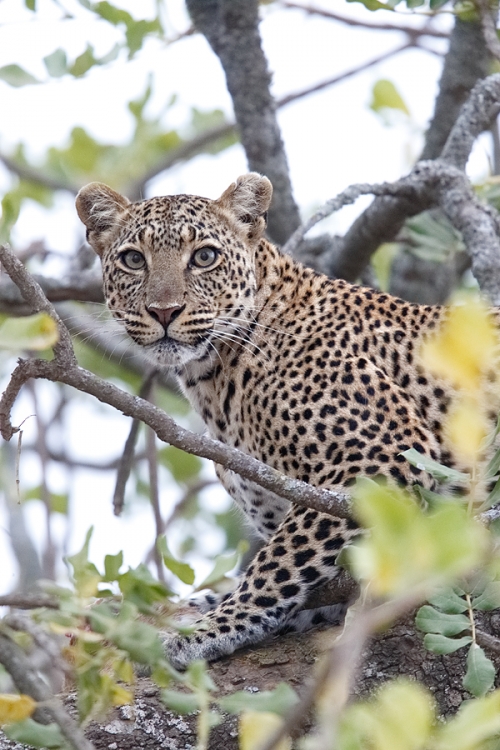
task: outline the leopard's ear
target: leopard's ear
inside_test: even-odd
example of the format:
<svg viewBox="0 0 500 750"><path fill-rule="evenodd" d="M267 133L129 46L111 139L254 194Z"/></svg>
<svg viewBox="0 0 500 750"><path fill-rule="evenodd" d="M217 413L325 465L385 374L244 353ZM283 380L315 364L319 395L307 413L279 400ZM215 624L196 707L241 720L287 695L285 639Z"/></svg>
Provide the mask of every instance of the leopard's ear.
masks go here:
<svg viewBox="0 0 500 750"><path fill-rule="evenodd" d="M79 217L87 228L87 239L98 255L102 255L104 249L119 221L119 217L125 211L130 203L127 198L122 196L103 183L94 182L87 185L80 190L76 198L76 207Z"/></svg>
<svg viewBox="0 0 500 750"><path fill-rule="evenodd" d="M225 209L230 211L250 239L258 239L264 232L267 222L267 211L271 202L273 189L269 179L257 173L253 172L240 177L231 185L227 188L217 202Z"/></svg>

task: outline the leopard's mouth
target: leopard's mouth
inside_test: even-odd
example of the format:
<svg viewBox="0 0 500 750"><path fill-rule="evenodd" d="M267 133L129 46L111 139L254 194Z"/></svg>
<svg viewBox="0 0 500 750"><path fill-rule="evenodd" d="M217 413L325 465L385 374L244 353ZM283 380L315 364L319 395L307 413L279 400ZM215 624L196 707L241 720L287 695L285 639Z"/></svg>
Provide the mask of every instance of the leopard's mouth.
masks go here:
<svg viewBox="0 0 500 750"><path fill-rule="evenodd" d="M186 364L191 361L204 359L210 347L208 340L204 337L199 336L195 342L183 342L173 338L166 334L163 337L143 347L147 356L154 364L166 367L175 367Z"/></svg>

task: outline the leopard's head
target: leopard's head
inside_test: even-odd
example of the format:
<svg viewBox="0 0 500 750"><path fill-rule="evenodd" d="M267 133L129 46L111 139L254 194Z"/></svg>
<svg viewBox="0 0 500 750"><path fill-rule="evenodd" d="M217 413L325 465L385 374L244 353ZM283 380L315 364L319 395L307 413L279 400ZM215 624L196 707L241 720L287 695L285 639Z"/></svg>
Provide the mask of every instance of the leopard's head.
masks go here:
<svg viewBox="0 0 500 750"><path fill-rule="evenodd" d="M114 316L123 322L131 338L143 347L156 364L177 366L205 357L210 350L222 327L231 325L230 320L240 318L253 309L256 288L255 251L266 227L266 213L272 197L272 186L268 179L254 172L239 178L216 200L187 195L166 196L133 203L102 183L91 183L80 191L76 200L78 215L87 228L87 240L101 258L106 301Z"/></svg>

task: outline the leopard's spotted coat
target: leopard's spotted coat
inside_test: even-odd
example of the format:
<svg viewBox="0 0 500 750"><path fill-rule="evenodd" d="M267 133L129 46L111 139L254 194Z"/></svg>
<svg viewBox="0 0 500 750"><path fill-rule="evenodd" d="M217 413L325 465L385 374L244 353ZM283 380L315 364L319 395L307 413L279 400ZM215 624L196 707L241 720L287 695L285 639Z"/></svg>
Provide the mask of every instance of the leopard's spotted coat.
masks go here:
<svg viewBox="0 0 500 750"><path fill-rule="evenodd" d="M322 276L287 257L262 236L272 191L269 180L253 173L239 178L217 201L186 195L169 196L131 203L104 185L93 183L80 192L76 205L91 244L102 259L106 301L133 339L158 366L173 367L187 397L203 419L212 436L246 452L289 475L322 487L346 487L357 475L384 475L403 485L433 485L430 477L400 456L408 447L450 465L455 460L446 447L442 421L451 401L445 385L424 372L418 363L418 349L423 337L440 325L445 308L414 305L379 292ZM357 532L355 523L291 505L227 470L216 467L222 483L267 542L245 574L237 590L202 620L206 629L171 640L166 648L175 665L182 666L195 658L213 659L279 630L302 605L311 591L337 574L336 557L341 547Z"/></svg>

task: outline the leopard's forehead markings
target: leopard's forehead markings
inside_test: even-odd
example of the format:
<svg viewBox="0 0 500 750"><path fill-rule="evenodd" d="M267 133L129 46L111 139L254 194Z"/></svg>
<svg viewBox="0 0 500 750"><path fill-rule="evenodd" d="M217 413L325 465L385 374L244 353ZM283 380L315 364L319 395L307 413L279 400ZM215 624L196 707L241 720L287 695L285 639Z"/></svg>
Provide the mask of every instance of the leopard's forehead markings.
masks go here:
<svg viewBox="0 0 500 750"><path fill-rule="evenodd" d="M210 215L209 206L213 202L206 198L182 194L174 196L157 197L133 204L129 208L129 215L122 241L129 241L157 245L178 245L184 243L192 242L196 239L209 239L214 237L213 232L220 223L220 219Z"/></svg>

